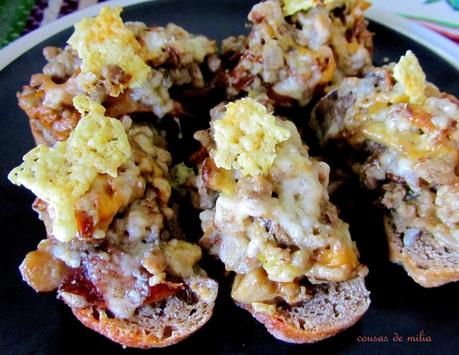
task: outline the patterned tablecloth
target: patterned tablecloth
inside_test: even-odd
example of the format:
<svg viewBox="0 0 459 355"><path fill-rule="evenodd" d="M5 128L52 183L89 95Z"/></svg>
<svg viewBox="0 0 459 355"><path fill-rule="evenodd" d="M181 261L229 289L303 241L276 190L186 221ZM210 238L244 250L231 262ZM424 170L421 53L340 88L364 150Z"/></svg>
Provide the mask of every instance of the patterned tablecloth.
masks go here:
<svg viewBox="0 0 459 355"><path fill-rule="evenodd" d="M4 0L0 2L0 48L19 37L37 28L55 20L63 16L105 0Z"/></svg>
<svg viewBox="0 0 459 355"><path fill-rule="evenodd" d="M0 2L0 47L4 46L15 39L62 16L105 0L4 0ZM375 3L380 7L404 17L420 23L430 29L438 32L459 44L459 0L374 0L371 2Z"/></svg>

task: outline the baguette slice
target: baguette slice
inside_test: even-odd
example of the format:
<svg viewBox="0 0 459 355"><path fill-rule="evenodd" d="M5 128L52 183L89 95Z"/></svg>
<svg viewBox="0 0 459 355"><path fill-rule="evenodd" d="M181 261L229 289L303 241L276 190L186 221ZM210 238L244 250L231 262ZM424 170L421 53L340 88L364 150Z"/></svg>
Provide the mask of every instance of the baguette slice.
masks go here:
<svg viewBox="0 0 459 355"><path fill-rule="evenodd" d="M401 264L411 278L423 287L436 287L459 280L459 253L445 247L436 240L427 232L422 233L414 242L407 245L403 240L403 235L395 230L392 218L389 214L384 217L384 226L389 248L389 258L391 262ZM347 110L354 105L355 98L353 95L339 94L337 90L334 90L320 100L314 109L310 126L315 132L320 142L325 147L328 143L336 152L339 148L343 151L349 150L350 146L346 145L345 126L344 120ZM378 185L369 179L363 179L363 183L371 188L374 188ZM353 88L357 87L356 81L361 79L349 78L353 84ZM349 158L349 163L353 164L353 159ZM381 75L377 80L383 80Z"/></svg>
<svg viewBox="0 0 459 355"><path fill-rule="evenodd" d="M168 173L170 157L165 149L165 143L150 126L133 124L129 120L123 128L130 143L129 156L115 168L121 172L110 180L102 174L96 175L85 193L77 198L83 207L74 213L79 235L72 235L71 241L61 241L52 234L54 214L50 214L49 204L38 198L34 204L34 208L45 223L48 234L47 238L40 242L38 248L27 255L20 267L23 279L38 292L47 292L57 290L59 298L67 304L80 322L91 329L126 347L148 348L168 346L179 342L203 326L211 318L218 290L218 284L206 276L205 272L196 266L201 256L201 249L182 240L183 234L177 224L177 216L174 212ZM31 126L34 137L37 141L52 145L43 126ZM77 134L89 136L87 126L83 126ZM110 199L111 196L119 196L121 189L124 193L122 201ZM105 124L110 119L94 116ZM103 239L96 237L96 232L102 232ZM51 166L46 173L56 173ZM107 130L106 137L116 136ZM113 150L109 160L113 157L118 151ZM91 115L90 108L83 112ZM83 139L81 146L88 145ZM129 175L129 179L124 179L124 174Z"/></svg>
<svg viewBox="0 0 459 355"><path fill-rule="evenodd" d="M294 343L311 343L330 337L354 324L368 309L371 299L363 281L369 270L358 261L358 250L350 235L347 224L339 219L337 208L329 201L327 193L329 166L310 157L293 122L274 117L262 104L248 97L228 104L217 106L211 113L211 128L207 131L200 131L194 135L209 153L200 166L196 186L199 196L196 206L205 210L200 215L203 232L200 244L224 263L226 270L236 272L231 295L236 304L250 313L277 339ZM226 158L235 152L248 159L241 159L227 168L216 166L220 157ZM241 142L253 149L248 153L238 145L227 148L226 141ZM270 145L275 154L264 170L257 170L266 162L259 157L271 154ZM251 127L245 132L238 127Z"/></svg>
<svg viewBox="0 0 459 355"><path fill-rule="evenodd" d="M384 224L389 246L389 257L392 262L402 265L408 274L418 283L422 286L427 288L440 286L450 282L459 281L459 253L450 251L436 241L427 234L422 233L412 244L408 246L403 243L401 234L396 232L389 216L384 217Z"/></svg>
<svg viewBox="0 0 459 355"><path fill-rule="evenodd" d="M199 329L209 320L212 314L218 290L218 284L213 280L203 276L196 276L184 280L186 287L185 292L169 297L165 300L141 307L132 319L126 320L113 318L103 310L96 307L76 308L69 305L76 318L87 327L126 347L142 348L144 349L166 347L177 343L186 338Z"/></svg>
<svg viewBox="0 0 459 355"><path fill-rule="evenodd" d="M262 323L273 336L280 340L292 343L313 343L330 337L354 325L363 315L367 310L370 304L369 291L365 288L364 276L345 282L321 284L314 286L315 294L311 300L302 304L286 308L278 306L274 314L257 310L253 306L239 303L238 306L250 312L258 321Z"/></svg>

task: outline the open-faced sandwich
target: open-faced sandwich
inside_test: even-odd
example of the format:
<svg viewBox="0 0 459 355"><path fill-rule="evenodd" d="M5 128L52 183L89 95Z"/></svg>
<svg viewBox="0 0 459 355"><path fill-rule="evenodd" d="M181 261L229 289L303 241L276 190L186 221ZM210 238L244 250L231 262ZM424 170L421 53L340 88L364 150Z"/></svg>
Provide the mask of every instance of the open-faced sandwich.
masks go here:
<svg viewBox="0 0 459 355"><path fill-rule="evenodd" d="M425 75L414 54L409 50L398 63L372 69L362 78L347 78L332 92L322 99L315 108L312 125L323 144L332 144L336 147L352 149L349 157L366 188L378 191L380 204L386 209L385 227L392 261L402 264L412 278L424 287L433 287L459 280L459 178L457 174L459 139L459 100L451 95L441 92L432 84L426 81Z"/></svg>
<svg viewBox="0 0 459 355"><path fill-rule="evenodd" d="M168 88L185 85L201 89L205 84L201 66L208 65L208 72L218 68L218 59L215 55L215 43L202 36L192 36L176 25L148 28L140 23L123 24L120 15L121 10L104 7L97 17L79 21L66 49L46 48L44 52L49 61L42 73L33 76L30 84L18 95L20 105L28 115L34 138L39 145L24 156L24 163L9 174L10 181L33 190L37 197L33 206L46 225L47 237L39 243L37 250L29 253L20 267L24 280L39 293L57 290L58 297L64 301L83 324L124 346L146 348L171 345L187 337L205 324L212 314L218 287L197 264L201 257L201 248L186 241L177 221L176 209L172 209L170 173L171 157L167 150L164 138L152 127L151 122L168 114L177 114L181 106L170 97ZM138 123L136 114L149 113L150 123Z"/></svg>
<svg viewBox="0 0 459 355"><path fill-rule="evenodd" d="M276 106L288 106L294 103L303 106L322 93L329 83L341 80L344 76L361 74L364 69L371 66L372 48L372 35L367 29L367 23L364 17L364 10L369 7L369 3L363 0L302 1L296 0L268 0L255 5L247 17L253 25L249 36L230 37L222 42L222 54L227 72L227 92L230 97L250 95L266 103L270 103Z"/></svg>
<svg viewBox="0 0 459 355"><path fill-rule="evenodd" d="M195 183L198 192L194 203L203 210L200 215L204 235L199 243L212 254L219 257L227 270L235 273L231 296L238 305L247 310L277 338L285 341L298 343L313 342L329 337L353 325L366 311L370 303L369 294L363 281L368 269L359 263L356 245L352 242L347 225L338 216L337 209L329 200L327 191L329 166L311 158L293 123L277 118L262 105L253 99L245 98L226 105L219 105L212 111L210 130L196 132L195 136L209 154L202 162Z"/></svg>
<svg viewBox="0 0 459 355"><path fill-rule="evenodd" d="M199 246L186 242L177 223L177 217L170 205L171 187L168 178L168 170L171 160L170 154L165 150L165 141L150 126L134 123L127 115L120 121L106 116L103 107L85 96L77 96L73 104L82 117L68 139L50 148L40 144L25 155L23 164L12 171L9 176L12 182L23 185L38 195L33 207L46 225L47 237L39 243L37 250L28 253L20 268L24 280L38 292L57 291L59 297L70 307L77 318L86 326L125 346L145 348L165 346L176 343L199 329L211 316L218 289L216 282L210 279L196 264L202 256Z"/></svg>
<svg viewBox="0 0 459 355"><path fill-rule="evenodd" d="M128 22L124 24L120 16L121 9L104 7L98 16L84 19L75 25L75 30L65 48L46 47L43 52L48 62L43 69L43 73L33 75L29 86L25 86L18 96L20 107L27 113L35 140L39 143L51 144L57 141L66 139L81 117L73 105L72 100L75 96L83 94L106 107L108 116L118 118L126 114L143 113L159 118L169 115L175 117L184 113L183 105L171 96L173 91L187 90L204 91L220 67L220 61L217 55L215 42L203 36L195 36L176 25L169 24L165 27L148 27L140 22Z"/></svg>

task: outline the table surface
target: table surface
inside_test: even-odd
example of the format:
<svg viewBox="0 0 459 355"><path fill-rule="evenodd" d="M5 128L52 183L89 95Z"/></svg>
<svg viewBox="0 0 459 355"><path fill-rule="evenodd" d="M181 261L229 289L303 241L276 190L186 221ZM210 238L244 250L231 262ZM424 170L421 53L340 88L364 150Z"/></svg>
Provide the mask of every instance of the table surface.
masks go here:
<svg viewBox="0 0 459 355"><path fill-rule="evenodd" d="M100 0L5 0L0 6L0 48L23 35L41 26L43 26L61 17L100 2L105 2L110 3L110 1ZM454 41L459 45L459 0L373 0L372 2L377 6L381 8L417 22L428 28L437 32Z"/></svg>

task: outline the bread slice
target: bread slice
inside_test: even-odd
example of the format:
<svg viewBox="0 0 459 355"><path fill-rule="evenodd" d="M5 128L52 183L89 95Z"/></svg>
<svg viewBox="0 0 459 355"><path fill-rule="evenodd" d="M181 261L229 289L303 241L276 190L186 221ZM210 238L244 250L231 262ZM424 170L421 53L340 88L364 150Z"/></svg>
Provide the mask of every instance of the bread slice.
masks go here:
<svg viewBox="0 0 459 355"><path fill-rule="evenodd" d="M332 336L354 325L363 315L367 310L370 304L369 291L365 288L364 275L350 281L344 282L314 285L314 295L312 299L299 305L284 307L278 305L274 314L254 309L252 305L237 304L242 308L250 312L258 321L262 323L273 336L280 340L292 343L313 343Z"/></svg>
<svg viewBox="0 0 459 355"><path fill-rule="evenodd" d="M84 325L94 331L125 347L142 348L142 349L166 347L178 343L198 330L209 320L212 315L218 291L218 286L217 282L207 277L204 271L200 269L200 275L181 280L185 288L174 295L151 304L141 306L130 319L122 319L116 318L104 308L94 305L86 306L82 308L75 306L75 302L68 302L64 292L58 291L59 296L71 309L76 318ZM28 118L32 134L36 144L51 146L57 142L39 120ZM184 235L179 229L171 225L173 235Z"/></svg>
<svg viewBox="0 0 459 355"><path fill-rule="evenodd" d="M164 347L175 344L186 338L199 329L209 320L212 314L218 290L218 282L203 276L196 276L183 280L186 287L185 291L152 304L143 306L137 310L135 316L128 320L114 318L105 311L95 306L83 308L71 307L73 313L79 321L89 328L126 347L143 348L143 349Z"/></svg>
<svg viewBox="0 0 459 355"><path fill-rule="evenodd" d="M408 246L403 243L401 234L396 232L389 216L384 217L384 224L389 246L389 256L391 261L402 265L410 276L423 287L436 287L450 282L459 281L459 253L451 251L441 245L433 238L426 234L421 234L412 244Z"/></svg>

